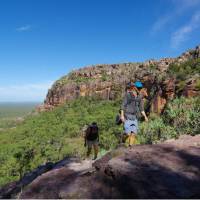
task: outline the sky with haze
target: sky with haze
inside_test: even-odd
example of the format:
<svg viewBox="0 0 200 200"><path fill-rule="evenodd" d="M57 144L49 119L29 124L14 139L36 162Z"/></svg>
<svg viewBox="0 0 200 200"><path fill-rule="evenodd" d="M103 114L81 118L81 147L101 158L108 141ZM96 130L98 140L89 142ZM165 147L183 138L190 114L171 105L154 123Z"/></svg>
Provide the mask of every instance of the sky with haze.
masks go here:
<svg viewBox="0 0 200 200"><path fill-rule="evenodd" d="M183 52L200 44L200 0L0 0L0 102L15 101L43 101L47 93L53 82L74 69L94 64L133 62L144 61L151 58L158 59L164 57L175 57L179 55Z"/></svg>

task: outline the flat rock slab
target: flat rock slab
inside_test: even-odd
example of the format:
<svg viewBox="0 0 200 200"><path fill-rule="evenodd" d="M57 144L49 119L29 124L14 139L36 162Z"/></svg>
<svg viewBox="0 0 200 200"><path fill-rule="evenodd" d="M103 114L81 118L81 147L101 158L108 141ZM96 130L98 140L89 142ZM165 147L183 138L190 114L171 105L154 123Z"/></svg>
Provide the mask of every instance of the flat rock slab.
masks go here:
<svg viewBox="0 0 200 200"><path fill-rule="evenodd" d="M91 161L68 163L60 168L56 168L42 175L36 179L23 190L19 197L27 199L30 198L200 198L200 147L197 145L200 141L200 137L192 137L192 143L190 139L185 137L189 145L176 141L167 142L163 144L151 145L137 145L131 148L127 148L121 147L107 154L103 157L92 164Z"/></svg>

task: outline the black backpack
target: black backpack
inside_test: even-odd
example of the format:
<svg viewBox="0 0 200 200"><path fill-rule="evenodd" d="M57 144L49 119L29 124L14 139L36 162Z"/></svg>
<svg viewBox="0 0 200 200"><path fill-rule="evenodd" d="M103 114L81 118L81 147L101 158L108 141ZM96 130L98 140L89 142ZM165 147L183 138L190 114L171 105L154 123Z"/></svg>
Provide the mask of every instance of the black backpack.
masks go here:
<svg viewBox="0 0 200 200"><path fill-rule="evenodd" d="M86 139L89 140L93 141L97 139L98 139L99 135L98 134L99 130L97 125L91 125L87 128L86 135Z"/></svg>
<svg viewBox="0 0 200 200"><path fill-rule="evenodd" d="M117 124L115 125L121 125L122 123L122 121L120 116L119 113L116 117L115 123Z"/></svg>

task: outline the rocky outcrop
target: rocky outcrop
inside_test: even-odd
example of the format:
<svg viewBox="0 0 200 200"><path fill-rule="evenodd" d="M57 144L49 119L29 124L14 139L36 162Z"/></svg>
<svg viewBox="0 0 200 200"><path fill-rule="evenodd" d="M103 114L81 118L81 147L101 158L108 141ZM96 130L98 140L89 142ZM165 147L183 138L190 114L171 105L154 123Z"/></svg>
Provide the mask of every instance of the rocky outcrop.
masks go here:
<svg viewBox="0 0 200 200"><path fill-rule="evenodd" d="M200 58L200 45L194 49L187 51L177 58L165 58L158 60L149 60L143 63L128 63L105 65L98 65L85 67L78 70L73 71L67 75L56 81L52 87L48 92L46 99L43 105L39 106L37 110L40 111L50 110L59 105L77 98L87 96L97 96L103 99L110 100L123 97L124 93L125 86L127 82L137 80L141 80L144 84L148 91L150 101L148 109L153 112L161 113L166 104L168 100L174 98L177 92L176 87L177 83L175 79L170 77L167 73L170 64L175 63L179 64L188 60L193 59ZM200 94L199 90L197 90L193 83L197 80L193 80L193 82L187 81L184 89L181 94L187 96L196 96Z"/></svg>
<svg viewBox="0 0 200 200"><path fill-rule="evenodd" d="M190 59L195 59L200 58L200 44L198 47L197 45L195 49L190 49L192 50L187 51L177 58L178 63L179 62L183 62L186 61Z"/></svg>
<svg viewBox="0 0 200 200"><path fill-rule="evenodd" d="M200 198L199 183L200 185L200 135L195 136L183 136L177 140L169 140L162 144L152 145L137 145L131 148L120 147L117 149L108 153L100 159L93 163L93 167L91 166L91 162L85 161L81 162L77 161L68 162L67 160L64 160L55 166L49 171L36 178L33 182L26 186L17 196L17 197L25 199L31 198L33 199L40 198L52 198L56 199L61 198L119 198Z"/></svg>
<svg viewBox="0 0 200 200"><path fill-rule="evenodd" d="M1 188L0 189L0 199L14 198L16 194L18 194L21 190L24 187L30 183L39 176L44 173L52 169L54 165L52 164L54 163L47 163L47 164L40 166L31 172L26 174L25 175L21 180L10 183Z"/></svg>
<svg viewBox="0 0 200 200"><path fill-rule="evenodd" d="M183 91L183 95L187 97L191 97L198 96L200 93L199 89L196 87L196 84L199 79L200 81L200 76L197 76L195 79L194 77L188 80L187 81Z"/></svg>
<svg viewBox="0 0 200 200"><path fill-rule="evenodd" d="M163 111L166 104L168 100L172 100L174 98L175 94L175 80L174 78L170 78L166 80L165 80L159 84L156 85L157 89L155 94L151 102L151 112L160 114Z"/></svg>

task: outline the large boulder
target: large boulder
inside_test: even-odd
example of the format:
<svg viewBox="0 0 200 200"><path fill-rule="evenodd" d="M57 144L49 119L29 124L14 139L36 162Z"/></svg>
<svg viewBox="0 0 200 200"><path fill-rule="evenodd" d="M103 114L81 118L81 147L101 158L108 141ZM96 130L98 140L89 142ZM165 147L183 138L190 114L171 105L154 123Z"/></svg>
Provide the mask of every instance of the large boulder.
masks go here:
<svg viewBox="0 0 200 200"><path fill-rule="evenodd" d="M26 186L18 196L21 198L102 198L200 198L200 192L199 188L200 182L200 135L196 136L184 136L177 140L169 140L162 144L152 145L137 145L131 148L120 147L114 151L110 152L100 159L93 163L93 167L86 161L75 163L64 162L59 166L55 167L50 171L38 177L30 184Z"/></svg>

